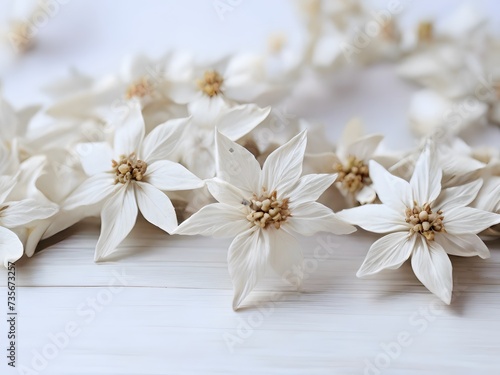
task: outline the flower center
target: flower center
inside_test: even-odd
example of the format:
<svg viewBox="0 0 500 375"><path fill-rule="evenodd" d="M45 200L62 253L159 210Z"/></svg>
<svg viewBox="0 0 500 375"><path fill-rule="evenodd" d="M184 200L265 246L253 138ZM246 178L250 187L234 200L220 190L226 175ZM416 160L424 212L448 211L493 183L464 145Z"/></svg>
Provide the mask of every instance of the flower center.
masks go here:
<svg viewBox="0 0 500 375"><path fill-rule="evenodd" d="M116 176L115 179L115 184L120 183L124 184L132 180L140 181L142 180L147 169L147 163L141 160L138 160L134 152L127 157L125 155L121 155L119 161L112 160L112 166Z"/></svg>
<svg viewBox="0 0 500 375"><path fill-rule="evenodd" d="M428 43L432 41L433 37L433 23L429 21L423 21L419 23L417 31L418 41L422 43Z"/></svg>
<svg viewBox="0 0 500 375"><path fill-rule="evenodd" d="M152 96L154 92L154 86L147 77L143 77L131 84L127 89L125 95L126 99L131 99L134 97L139 98L143 98L147 96Z"/></svg>
<svg viewBox="0 0 500 375"><path fill-rule="evenodd" d="M405 221L411 225L410 234L419 233L426 237L427 241L433 241L436 232L446 232L443 222L444 217L441 210L433 213L429 203L425 203L422 207L418 206L417 202L414 202L414 209L408 208L405 210L406 217Z"/></svg>
<svg viewBox="0 0 500 375"><path fill-rule="evenodd" d="M14 42L17 49L21 52L25 52L32 47L33 43L30 27L28 23L20 21L16 21L13 25L11 30L12 42Z"/></svg>
<svg viewBox="0 0 500 375"><path fill-rule="evenodd" d="M247 215L247 219L256 226L263 228L266 228L272 224L276 229L279 229L281 225L291 214L288 205L288 198L282 199L278 199L276 190L269 193L263 187L261 196L254 195L250 200L244 200L242 203L250 208L251 212Z"/></svg>
<svg viewBox="0 0 500 375"><path fill-rule="evenodd" d="M351 193L355 193L360 190L366 185L371 184L371 180L369 177L369 169L367 165L362 161L353 156L349 156L346 164L338 163L333 167L338 173L337 182L341 183L344 189Z"/></svg>
<svg viewBox="0 0 500 375"><path fill-rule="evenodd" d="M390 41L396 41L398 38L398 30L394 21L392 20L388 20L390 21L385 22L382 24L381 33L383 39Z"/></svg>
<svg viewBox="0 0 500 375"><path fill-rule="evenodd" d="M205 72L202 79L197 80L197 84L200 90L204 93L210 97L216 96L221 93L221 88L223 81L222 76L217 72L213 70Z"/></svg>

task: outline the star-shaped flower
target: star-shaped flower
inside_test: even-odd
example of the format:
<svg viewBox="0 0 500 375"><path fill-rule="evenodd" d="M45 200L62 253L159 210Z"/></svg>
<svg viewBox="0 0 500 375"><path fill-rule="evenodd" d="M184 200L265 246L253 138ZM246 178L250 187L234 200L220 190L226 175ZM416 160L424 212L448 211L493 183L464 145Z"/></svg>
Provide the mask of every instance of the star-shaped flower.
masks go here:
<svg viewBox="0 0 500 375"><path fill-rule="evenodd" d="M162 191L188 190L203 187L205 183L179 164L167 159L173 154L186 125L189 119L181 119L171 120L157 127L144 138L145 127L139 103L135 102L124 122L116 131L113 150L105 144L89 144L94 149L82 163L86 171L96 173L78 187L64 203L63 208L69 211L79 207L103 202L101 214L101 233L96 247L95 260L100 260L113 253L116 248L129 233L135 224L139 208L146 220L170 234L178 225L174 208L169 198Z"/></svg>
<svg viewBox="0 0 500 375"><path fill-rule="evenodd" d="M57 205L49 203L41 203L33 199L10 200L9 196L17 184L17 178L10 176L0 176L0 258L5 267L11 262L15 262L22 257L24 250L23 244L18 236L15 232L20 231L28 227L33 222L50 217L58 211Z"/></svg>
<svg viewBox="0 0 500 375"><path fill-rule="evenodd" d="M391 174L374 161L370 162L371 177L378 196L383 204L372 204L345 210L339 213L340 217L369 231L379 233L390 233L377 241L372 245L357 275L360 277L376 273L383 269L394 269L400 267L410 256L412 267L418 279L432 292L447 304L451 302L452 286L452 265L447 254L466 257L478 255L482 258L489 257L489 250L476 234L491 226L500 222L500 215L472 208L467 206L473 201L482 185L482 181L478 180L467 184L442 190L441 186L442 170L431 159L430 149L426 148L418 159L410 183Z"/></svg>
<svg viewBox="0 0 500 375"><path fill-rule="evenodd" d="M237 309L245 297L249 294L270 264L277 274L292 283L300 283L301 277L302 254L294 233L308 236L321 231L328 231L337 234L347 234L355 231L354 227L341 221L330 209L316 202L318 198L336 179L336 174L314 174L301 176L303 159L306 145L306 133L302 132L269 155L261 169L259 163L248 150L217 132L216 139L217 177L207 181L207 187L218 202L204 207L176 228L175 234L195 235L199 234L220 237L235 237L228 251L228 265L234 288L233 308Z"/></svg>

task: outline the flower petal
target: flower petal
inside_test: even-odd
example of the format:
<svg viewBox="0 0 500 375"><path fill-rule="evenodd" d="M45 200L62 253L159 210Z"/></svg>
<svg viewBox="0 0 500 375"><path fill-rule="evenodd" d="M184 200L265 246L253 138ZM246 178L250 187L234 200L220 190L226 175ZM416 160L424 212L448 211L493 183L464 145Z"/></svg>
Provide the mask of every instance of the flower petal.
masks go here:
<svg viewBox="0 0 500 375"><path fill-rule="evenodd" d="M135 185L135 197L137 201L138 208L146 220L168 233L171 233L177 226L177 219L175 210L170 200L167 195L148 183L136 182Z"/></svg>
<svg viewBox="0 0 500 375"><path fill-rule="evenodd" d="M180 142L180 138L190 121L190 118L182 118L168 121L155 127L146 137L142 143L140 157L149 164L151 164L158 160L170 159L175 152Z"/></svg>
<svg viewBox="0 0 500 375"><path fill-rule="evenodd" d="M433 206L445 212L449 209L451 209L454 207L463 207L469 205L476 197L483 183L484 182L480 179L470 183L460 186L448 188L443 190Z"/></svg>
<svg viewBox="0 0 500 375"><path fill-rule="evenodd" d="M304 270L303 267L303 256L300 244L294 236L286 231L281 229L276 230L272 228L263 232L269 247L269 260L272 267L279 277L293 285L299 288L302 282Z"/></svg>
<svg viewBox="0 0 500 375"><path fill-rule="evenodd" d="M216 178L214 178L206 181L207 187L210 193L218 202L226 204L232 206L240 207L246 203L244 202L251 197L244 195L246 194L233 185L230 184L223 180Z"/></svg>
<svg viewBox="0 0 500 375"><path fill-rule="evenodd" d="M413 174L410 180L410 185L413 192L413 197L420 206L426 203L432 203L439 196L441 189L442 170L437 167L437 163L435 161L431 160L432 158L430 147L426 147L417 160Z"/></svg>
<svg viewBox="0 0 500 375"><path fill-rule="evenodd" d="M254 227L240 234L234 239L229 248L228 255L228 267L234 290L233 305L233 309L236 310L244 299L251 291L266 271L269 254L269 244L266 244L262 231Z"/></svg>
<svg viewBox="0 0 500 375"><path fill-rule="evenodd" d="M490 258L490 252L488 248L478 236L474 234L459 234L437 233L434 240L441 245L448 254L452 255L465 257L478 256L484 259Z"/></svg>
<svg viewBox="0 0 500 375"><path fill-rule="evenodd" d="M306 202L290 208L292 216L288 218L283 225L286 230L295 232L305 236L310 236L321 231L334 233L339 235L344 234L349 234L357 230L355 227L345 222L324 205L316 202Z"/></svg>
<svg viewBox="0 0 500 375"><path fill-rule="evenodd" d="M113 154L113 150L108 142L90 142L86 143L81 143L76 146L76 150L80 158L81 164L85 172L88 176L92 176L101 173L112 170L112 165L111 167L112 159L117 156ZM67 168L71 168L69 165Z"/></svg>
<svg viewBox="0 0 500 375"><path fill-rule="evenodd" d="M12 176L0 176L0 203L3 203L17 183L16 177Z"/></svg>
<svg viewBox="0 0 500 375"><path fill-rule="evenodd" d="M361 277L374 274L384 269L395 269L400 267L410 256L414 248L417 235L411 235L407 232L396 232L385 236L373 243L369 250L363 263L357 273L357 277Z"/></svg>
<svg viewBox="0 0 500 375"><path fill-rule="evenodd" d="M253 104L248 104L231 107L227 110L222 112L216 121L218 130L227 137L232 140L235 141L247 134L266 119L271 111L271 107L261 108Z"/></svg>
<svg viewBox="0 0 500 375"><path fill-rule="evenodd" d="M53 204L41 204L33 199L27 199L22 201L10 202L7 203L7 207L0 214L0 219L1 225L10 228L22 226L37 220L49 218L50 217L57 213L58 209L57 205Z"/></svg>
<svg viewBox="0 0 500 375"><path fill-rule="evenodd" d="M500 215L498 214L492 213L469 207L457 207L444 212L443 211L444 218L443 223L447 232L453 234L463 234L467 233L472 234L476 234L492 226L500 223Z"/></svg>
<svg viewBox="0 0 500 375"><path fill-rule="evenodd" d="M148 166L144 181L152 185L161 190L169 191L188 190L200 188L204 186L204 182L193 174L182 165L168 160L159 160Z"/></svg>
<svg viewBox="0 0 500 375"><path fill-rule="evenodd" d="M197 235L212 236L218 238L227 238L234 237L251 228L252 224L246 219L246 214L242 211L238 210L231 206L220 203L216 203L207 205L179 225L173 232L173 234L188 235Z"/></svg>
<svg viewBox="0 0 500 375"><path fill-rule="evenodd" d="M376 134L377 135L369 135L365 136L350 144L345 147L345 156L338 154L341 158L343 157L354 156L358 159L366 162L370 160L384 137Z"/></svg>
<svg viewBox="0 0 500 375"><path fill-rule="evenodd" d="M302 131L288 142L270 154L264 163L262 170L260 185L267 188L268 191L276 190L280 193L289 189L297 182L302 172L302 167L307 140L306 131Z"/></svg>
<svg viewBox="0 0 500 375"><path fill-rule="evenodd" d="M304 157L304 173L333 173L335 165L340 162L338 158L335 153L329 152L324 152L326 153L316 154L306 153Z"/></svg>
<svg viewBox="0 0 500 375"><path fill-rule="evenodd" d="M435 241L428 242L424 237L419 237L412 256L411 262L414 273L426 288L440 298L444 303L450 304L453 286L452 273L452 265L448 256L442 246Z"/></svg>
<svg viewBox="0 0 500 375"><path fill-rule="evenodd" d="M210 124L211 125L215 124L217 119L221 112L229 108L229 105L223 97L222 95L217 95L210 97L204 94L198 93L194 99L187 105L189 112L193 117L194 120L198 123L206 125Z"/></svg>
<svg viewBox="0 0 500 375"><path fill-rule="evenodd" d="M134 226L136 221L138 212L137 203L134 194L134 187L129 185L121 186L120 190L108 199L104 205L101 214L101 232L96 246L95 261L100 261L107 257L116 251L118 246L130 232Z"/></svg>
<svg viewBox="0 0 500 375"><path fill-rule="evenodd" d="M114 176L110 173L100 173L89 178L76 188L65 201L62 206L66 210L72 210L78 207L95 204L100 202L111 195L119 189L121 184L114 184Z"/></svg>
<svg viewBox="0 0 500 375"><path fill-rule="evenodd" d="M373 203L376 199L377 196L375 190L370 186L365 185L362 189L355 194L355 198L361 205L366 204Z"/></svg>
<svg viewBox="0 0 500 375"><path fill-rule="evenodd" d="M232 141L217 131L216 135L217 171L217 177L235 186L240 189L250 197L252 194L260 192L259 180L261 173L260 165L253 154L240 145Z"/></svg>
<svg viewBox="0 0 500 375"><path fill-rule="evenodd" d="M407 207L413 207L413 202L411 189L409 183L401 178L393 175L378 163L373 160L369 162L369 174L373 182L373 186L381 202L393 209L403 213Z"/></svg>
<svg viewBox="0 0 500 375"><path fill-rule="evenodd" d="M127 113L121 124L117 126L114 138L114 149L116 156L125 155L127 156L133 153L137 153L143 140L145 131L145 125L141 109L140 103L134 100L130 102Z"/></svg>
<svg viewBox="0 0 500 375"><path fill-rule="evenodd" d="M23 254L23 244L15 233L4 227L0 226L0 254L1 260L5 267L8 267L9 262L14 262L21 258Z"/></svg>
<svg viewBox="0 0 500 375"><path fill-rule="evenodd" d="M385 233L401 231L409 231L409 226L404 219L404 211L400 213L382 204L369 204L361 206L343 210L337 213L338 217L353 225L357 225L368 231L378 233Z"/></svg>
<svg viewBox="0 0 500 375"><path fill-rule="evenodd" d="M287 195L290 202L296 205L306 202L316 201L337 178L337 174L310 174L302 176L290 192L284 192L280 195Z"/></svg>

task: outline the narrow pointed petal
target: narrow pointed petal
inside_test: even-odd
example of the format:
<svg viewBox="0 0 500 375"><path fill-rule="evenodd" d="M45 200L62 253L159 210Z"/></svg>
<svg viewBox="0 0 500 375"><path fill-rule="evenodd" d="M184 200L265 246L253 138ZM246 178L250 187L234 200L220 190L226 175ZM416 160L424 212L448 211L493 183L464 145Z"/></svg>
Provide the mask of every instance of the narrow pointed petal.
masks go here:
<svg viewBox="0 0 500 375"><path fill-rule="evenodd" d="M306 202L290 208L292 216L287 219L283 225L286 229L286 230L295 232L305 236L310 236L321 231L333 233L339 235L353 233L357 229L353 226L344 221L329 208L317 202Z"/></svg>
<svg viewBox="0 0 500 375"><path fill-rule="evenodd" d="M168 121L155 127L146 137L141 147L141 151L140 155L145 162L151 164L159 160L171 159L171 156L175 153L177 148L180 143L180 138L191 120L190 118L182 118Z"/></svg>
<svg viewBox="0 0 500 375"><path fill-rule="evenodd" d="M415 166L414 172L411 178L410 183L413 192L413 196L419 205L423 205L425 203L430 203L436 200L441 191L442 170L437 167L437 163L432 158L430 147L427 147L421 154L418 159Z"/></svg>
<svg viewBox="0 0 500 375"><path fill-rule="evenodd" d="M115 252L118 246L132 230L136 222L138 212L137 203L134 194L134 190L132 186L122 186L120 190L107 200L101 212L101 232L96 246L95 261L99 261L104 259Z"/></svg>
<svg viewBox="0 0 500 375"><path fill-rule="evenodd" d="M0 258L5 267L8 267L8 262L14 262L21 258L23 254L23 244L15 233L4 227L0 226Z"/></svg>
<svg viewBox="0 0 500 375"><path fill-rule="evenodd" d="M91 176L108 171L112 170L112 161L116 156L108 142L91 142L87 143L81 143L76 146L77 153L79 154L81 163L84 170L87 175Z"/></svg>
<svg viewBox="0 0 500 375"><path fill-rule="evenodd" d="M50 217L57 213L58 210L58 206L54 204L41 204L32 198L20 201L12 202L8 202L7 207L0 214L0 221L1 225L10 228L22 226L37 220L45 219Z"/></svg>
<svg viewBox="0 0 500 375"><path fill-rule="evenodd" d="M12 190L15 186L17 181L15 176L0 176L0 203L3 203Z"/></svg>
<svg viewBox="0 0 500 375"><path fill-rule="evenodd" d="M251 228L252 224L246 219L246 214L242 211L240 211L231 206L220 203L216 203L207 205L183 222L174 230L173 234L188 235L197 235L212 236L218 238L229 238L234 237Z"/></svg>
<svg viewBox="0 0 500 375"><path fill-rule="evenodd" d="M364 135L364 129L362 121L358 118L352 118L346 125L343 131L340 139L338 143L338 150L339 154L343 157L349 156L346 150L347 146L353 143Z"/></svg>
<svg viewBox="0 0 500 375"><path fill-rule="evenodd" d="M261 230L255 228L251 228L237 236L230 245L228 253L228 267L234 290L233 305L233 309L237 310L241 303L252 290L265 273L269 256L269 249Z"/></svg>
<svg viewBox="0 0 500 375"><path fill-rule="evenodd" d="M187 105L189 112L193 117L194 120L198 123L209 125L215 124L218 116L222 112L228 109L229 105L224 98L220 95L216 95L212 97L208 97L207 95L198 92L195 98Z"/></svg>
<svg viewBox="0 0 500 375"><path fill-rule="evenodd" d="M264 235L269 245L269 260L272 267L279 277L297 287L301 286L304 274L303 263L303 256L300 244L294 236L283 229L275 230L272 229L264 231Z"/></svg>
<svg viewBox="0 0 500 375"><path fill-rule="evenodd" d="M290 202L296 205L307 202L316 201L325 191L329 187L330 187L337 178L337 174L309 174L301 177L297 183L287 195L289 198ZM285 194L288 192L284 192L281 194Z"/></svg>
<svg viewBox="0 0 500 375"><path fill-rule="evenodd" d="M460 234L438 233L435 237L435 241L441 245L448 254L458 256L467 257L478 256L484 259L490 258L490 252L488 248L480 238L475 234Z"/></svg>
<svg viewBox="0 0 500 375"><path fill-rule="evenodd" d="M75 189L65 201L62 206L63 206L65 210L72 210L78 207L90 205L98 203L110 196L119 189L121 184L115 184L114 177L111 173L101 173L103 174L98 174L91 177L85 181Z"/></svg>
<svg viewBox="0 0 500 375"><path fill-rule="evenodd" d="M406 207L413 207L413 201L411 188L408 182L398 177L393 175L375 161L370 161L369 165L370 177L373 182L373 186L381 202L395 210L400 211L404 214Z"/></svg>
<svg viewBox="0 0 500 375"><path fill-rule="evenodd" d="M448 256L442 246L435 241L428 242L425 238L421 237L417 241L412 257L411 262L414 273L426 288L441 299L445 304L450 304L453 286L452 273L452 265Z"/></svg>
<svg viewBox="0 0 500 375"><path fill-rule="evenodd" d="M236 187L218 178L214 178L206 181L206 184L210 193L218 202L237 207L243 207L243 205L247 204L246 201L251 198L242 191Z"/></svg>
<svg viewBox="0 0 500 375"><path fill-rule="evenodd" d="M469 205L476 197L483 183L484 182L480 179L470 183L460 186L444 189L441 193L434 206L444 212L455 207L463 207Z"/></svg>
<svg viewBox="0 0 500 375"><path fill-rule="evenodd" d="M350 155L356 156L356 158L365 161L365 162L370 160L384 137L381 135L369 135L363 137L352 143L347 146L345 152L346 153L344 157L348 157Z"/></svg>
<svg viewBox="0 0 500 375"><path fill-rule="evenodd" d="M500 223L500 214L492 213L469 207L457 207L444 212L443 211L444 219L444 225L447 232L453 234L463 234L467 233L472 234L476 234L492 226Z"/></svg>
<svg viewBox="0 0 500 375"><path fill-rule="evenodd" d="M304 131L270 154L264 163L262 170L261 182L260 185L266 187L268 191L278 190L278 193L289 190L295 184L302 174L302 167L307 140L306 132Z"/></svg>
<svg viewBox="0 0 500 375"><path fill-rule="evenodd" d="M144 181L152 185L161 190L168 191L188 190L200 188L204 186L204 182L193 174L182 165L168 160L159 160L148 166L145 176Z"/></svg>
<svg viewBox="0 0 500 375"><path fill-rule="evenodd" d="M271 107L261 108L253 104L246 104L233 107L228 110L221 113L216 122L218 130L227 137L232 140L235 141L247 134L266 119L271 111Z"/></svg>
<svg viewBox="0 0 500 375"><path fill-rule="evenodd" d="M134 152L138 152L144 137L145 130L145 126L140 104L138 101L130 101L129 103L128 112L122 123L119 124L115 132L114 141L114 150L116 154L115 156L125 155L127 156Z"/></svg>
<svg viewBox="0 0 500 375"><path fill-rule="evenodd" d="M250 152L240 145L232 141L217 131L216 136L217 172L217 177L237 187L250 196L254 193L259 193L261 189L259 182L261 171L259 163Z"/></svg>
<svg viewBox="0 0 500 375"><path fill-rule="evenodd" d="M175 210L172 203L167 195L148 183L136 182L135 185L135 195L138 207L144 218L154 225L168 233L172 233L177 226L177 219Z"/></svg>
<svg viewBox="0 0 500 375"><path fill-rule="evenodd" d="M397 232L386 235L375 242L370 248L362 265L357 273L358 278L377 273L384 269L395 269L400 267L410 256L414 248L417 235L409 236L409 232Z"/></svg>
<svg viewBox="0 0 500 375"><path fill-rule="evenodd" d="M379 204L369 204L349 209L343 210L337 213L337 216L348 223L359 226L368 231L378 233L385 233L402 231L409 232L409 225L404 220L405 211L398 212L385 205Z"/></svg>

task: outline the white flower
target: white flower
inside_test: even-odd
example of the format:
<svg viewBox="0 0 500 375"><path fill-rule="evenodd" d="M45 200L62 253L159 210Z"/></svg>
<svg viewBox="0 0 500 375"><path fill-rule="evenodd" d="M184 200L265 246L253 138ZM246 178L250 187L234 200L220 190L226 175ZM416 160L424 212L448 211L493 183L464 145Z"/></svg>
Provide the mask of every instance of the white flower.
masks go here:
<svg viewBox="0 0 500 375"><path fill-rule="evenodd" d="M76 86L77 90L65 95L66 86L70 85L67 79L53 84L48 90L62 93L62 97L47 109L47 114L56 118L79 119L93 119L103 122L110 122L116 114L120 114L130 106L129 101L138 101L141 105L146 126L147 133L165 118L185 117L187 113L185 106L177 105L170 100L169 92L170 88L169 83L164 76L164 70L169 58L154 60L142 55L128 57L118 73L106 76L92 82L88 82L88 78L84 77L82 82Z"/></svg>
<svg viewBox="0 0 500 375"><path fill-rule="evenodd" d="M144 138L145 128L139 103L135 102L121 127L116 130L113 149L102 144L88 145L95 148L84 161L83 166L86 171L96 173L76 189L62 206L67 211L83 206L103 202L101 214L101 233L96 247L95 260L100 260L115 252L116 248L129 233L135 224L139 209L146 220L167 232L171 233L177 225L176 215L171 201L162 191L188 190L202 187L204 183L181 165L167 159L174 153L180 137L189 119L170 120L154 129L149 135Z"/></svg>
<svg viewBox="0 0 500 375"><path fill-rule="evenodd" d="M358 202L362 204L371 203L376 199L376 195L375 191L372 187L369 170L369 161L373 159L382 162L387 166L396 161L378 154L377 150L384 136L378 134L370 135L365 135L362 124L358 119L353 119L346 126L342 136L338 143L337 149L335 153L329 152L318 154L306 154L306 162L309 167L317 173L338 173L338 178L335 184L340 191L348 200L351 206L355 206Z"/></svg>
<svg viewBox="0 0 500 375"><path fill-rule="evenodd" d="M14 262L22 257L24 249L23 244L16 233L21 233L33 223L37 220L45 219L55 214L58 210L56 205L41 203L33 199L26 199L9 201L9 197L18 182L17 179L10 176L0 176L0 258L6 268L9 262Z"/></svg>
<svg viewBox="0 0 500 375"><path fill-rule="evenodd" d="M224 107L212 121L208 121L200 122L192 120L187 126L188 127L183 137L182 144L180 148L180 162L195 174L201 178L211 178L215 176L215 164L214 147L215 131L216 127L223 134L234 141L238 140L247 134L266 119L271 111L271 107L260 108L252 104L247 104L230 107Z"/></svg>
<svg viewBox="0 0 500 375"><path fill-rule="evenodd" d="M217 177L207 181L208 189L218 202L205 207L181 224L176 230L176 234L194 235L199 234L220 237L235 237L228 251L228 265L234 288L233 309L237 308L254 287L265 271L268 264L282 277L293 283L300 283L302 273L297 271L291 278L292 270L300 270L303 258L300 247L293 233L309 236L320 231L327 231L339 234L345 234L353 232L355 228L339 220L331 210L315 201L335 181L336 175L306 175L301 177L302 165L306 144L306 133L302 132L270 155L265 162L262 169L253 155L241 146L218 133L216 138L217 156Z"/></svg>
<svg viewBox="0 0 500 375"><path fill-rule="evenodd" d="M466 206L474 200L482 184L481 180L460 186L442 190L441 185L442 171L431 159L430 150L426 149L419 158L410 183L391 174L374 161L370 161L370 170L375 189L383 205L366 205L339 212L340 217L369 231L380 233L390 233L377 241L372 245L363 264L356 275L360 277L376 273L383 269L394 269L400 266L411 256L412 267L418 279L433 293L446 303L450 304L452 289L452 267L448 254L460 256L479 256L486 259L489 255L489 250L476 234L489 227L500 222L500 215L487 212Z"/></svg>
<svg viewBox="0 0 500 375"><path fill-rule="evenodd" d="M238 104L254 103L260 106L265 106L276 103L284 97L288 92L282 84L271 82L266 71L265 61L261 56L249 55L235 55L230 58L209 64L197 65L190 59L170 64L165 74L170 84L170 95L175 102L186 105L195 122L203 122L212 123L220 112Z"/></svg>

